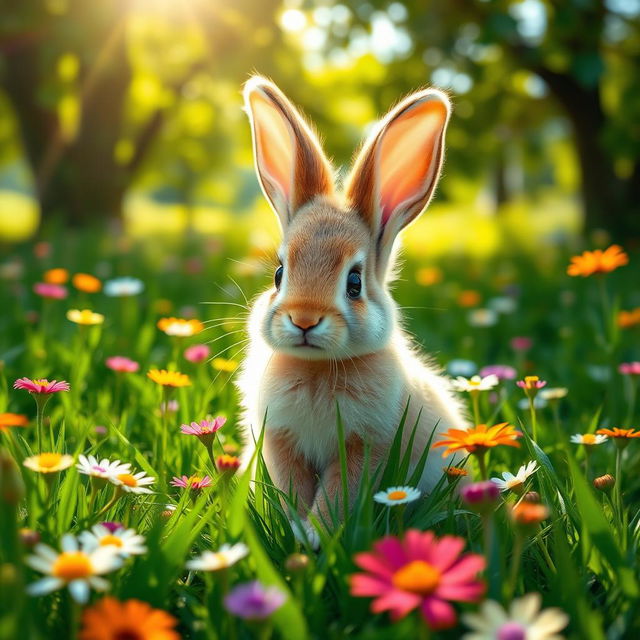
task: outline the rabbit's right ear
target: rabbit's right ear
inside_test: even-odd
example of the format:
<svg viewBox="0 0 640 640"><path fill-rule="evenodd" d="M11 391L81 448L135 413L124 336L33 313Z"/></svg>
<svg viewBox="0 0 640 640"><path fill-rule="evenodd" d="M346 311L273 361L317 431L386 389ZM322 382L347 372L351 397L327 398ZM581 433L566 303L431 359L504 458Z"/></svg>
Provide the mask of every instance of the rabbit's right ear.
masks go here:
<svg viewBox="0 0 640 640"><path fill-rule="evenodd" d="M254 76L245 84L244 95L245 106L251 122L256 170L263 191L278 216L284 230L298 209L316 196L333 194L334 185L332 168L322 151L317 137L292 104L274 84L259 76Z"/></svg>

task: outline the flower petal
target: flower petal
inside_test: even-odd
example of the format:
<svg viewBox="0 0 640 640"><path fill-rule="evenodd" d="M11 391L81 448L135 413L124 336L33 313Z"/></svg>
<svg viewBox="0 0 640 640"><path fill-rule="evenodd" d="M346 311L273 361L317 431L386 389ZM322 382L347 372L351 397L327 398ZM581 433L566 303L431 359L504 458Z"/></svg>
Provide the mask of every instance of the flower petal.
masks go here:
<svg viewBox="0 0 640 640"><path fill-rule="evenodd" d="M435 597L427 597L422 604L421 609L422 614L432 630L436 630L449 628L455 625L456 621L456 616L455 611L452 606L448 603Z"/></svg>

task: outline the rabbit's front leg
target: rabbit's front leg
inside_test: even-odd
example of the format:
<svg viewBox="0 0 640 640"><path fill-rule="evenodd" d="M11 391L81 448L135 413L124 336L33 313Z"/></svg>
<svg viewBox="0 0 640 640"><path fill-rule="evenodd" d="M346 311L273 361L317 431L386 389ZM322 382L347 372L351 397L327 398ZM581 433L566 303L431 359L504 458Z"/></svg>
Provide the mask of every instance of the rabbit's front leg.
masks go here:
<svg viewBox="0 0 640 640"><path fill-rule="evenodd" d="M275 486L289 496L290 489L294 494L290 497L295 500L296 496L298 501L298 510L301 515L306 513L313 503L317 484L315 471L309 467L309 463L298 451L295 438L290 431L281 429L273 430L267 429L265 433L262 452L268 471Z"/></svg>

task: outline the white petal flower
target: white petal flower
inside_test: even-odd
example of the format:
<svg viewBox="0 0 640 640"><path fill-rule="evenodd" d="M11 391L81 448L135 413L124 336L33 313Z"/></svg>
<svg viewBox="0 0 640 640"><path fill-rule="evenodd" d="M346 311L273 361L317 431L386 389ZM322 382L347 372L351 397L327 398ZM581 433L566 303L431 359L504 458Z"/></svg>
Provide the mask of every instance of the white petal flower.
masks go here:
<svg viewBox="0 0 640 640"><path fill-rule="evenodd" d="M202 555L187 562L186 567L191 570L214 571L228 568L236 563L241 559L247 556L249 552L249 548L243 543L237 543L233 545L223 544L217 552L205 551Z"/></svg>
<svg viewBox="0 0 640 640"><path fill-rule="evenodd" d="M522 465L515 475L509 472L502 472L502 478L491 478L491 481L498 486L501 491L512 490L516 492L521 492L528 478L534 474L539 468L536 461L529 461L526 465Z"/></svg>
<svg viewBox="0 0 640 640"><path fill-rule="evenodd" d="M91 531L85 531L81 533L79 537L83 547L89 550L94 550L101 547L112 547L117 554L124 558L134 555L140 555L148 551L144 545L145 539L142 535L137 534L134 529L119 528L112 532L105 526L98 524L92 527Z"/></svg>
<svg viewBox="0 0 640 640"><path fill-rule="evenodd" d="M592 434L576 434L572 435L570 439L572 443L578 444L582 444L588 446L598 445L603 443L607 441L607 436L598 434Z"/></svg>
<svg viewBox="0 0 640 640"><path fill-rule="evenodd" d="M557 387L559 388L544 388L539 391L539 396L546 401L550 401L562 399L568 395L568 388Z"/></svg>
<svg viewBox="0 0 640 640"><path fill-rule="evenodd" d="M499 379L495 374L491 374L485 377L475 376L469 379L459 376L451 383L454 390L461 392L471 392L491 390L499 384Z"/></svg>
<svg viewBox="0 0 640 640"><path fill-rule="evenodd" d="M149 494L153 491L146 486L154 483L156 478L146 476L145 472L142 471L135 474L128 472L110 477L109 480L114 484L127 493L140 494Z"/></svg>
<svg viewBox="0 0 640 640"><path fill-rule="evenodd" d="M81 454L78 459L79 461L76 465L78 472L89 476L98 478L109 479L118 475L130 473L130 463L122 463L118 460L111 462L105 458L99 461L94 455L85 456Z"/></svg>
<svg viewBox="0 0 640 640"><path fill-rule="evenodd" d="M373 497L374 501L388 506L392 506L409 503L415 501L421 496L421 492L417 488L406 486L401 486L397 487L391 487L383 491L376 493Z"/></svg>

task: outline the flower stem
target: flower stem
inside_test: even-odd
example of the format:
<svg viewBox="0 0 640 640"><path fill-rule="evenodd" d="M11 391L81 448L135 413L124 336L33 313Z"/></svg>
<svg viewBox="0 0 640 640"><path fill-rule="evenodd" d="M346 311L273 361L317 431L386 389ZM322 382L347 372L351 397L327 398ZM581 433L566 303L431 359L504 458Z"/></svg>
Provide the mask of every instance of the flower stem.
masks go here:
<svg viewBox="0 0 640 640"><path fill-rule="evenodd" d="M38 453L42 453L42 446L44 426L44 410L50 398L50 394L34 393L33 396L36 403L37 412L36 417L37 443ZM52 452L54 446L52 429L50 430L51 446Z"/></svg>
<svg viewBox="0 0 640 640"><path fill-rule="evenodd" d="M521 561L524 541L520 532L516 532L514 540L513 551L510 570L507 585L506 601L510 602L515 594Z"/></svg>
<svg viewBox="0 0 640 640"><path fill-rule="evenodd" d="M167 437L167 420L170 389L164 385L162 389L161 430L160 444L159 461L159 470L160 482L164 484L165 460Z"/></svg>
<svg viewBox="0 0 640 640"><path fill-rule="evenodd" d="M480 450L475 453L479 468L480 474L482 480L488 480L488 475L486 463L485 459L486 451L484 450L480 451Z"/></svg>
<svg viewBox="0 0 640 640"><path fill-rule="evenodd" d="M118 500L122 496L122 492L120 488L116 486L114 489L114 493L111 499L95 516L96 519L108 512L111 508Z"/></svg>
<svg viewBox="0 0 640 640"><path fill-rule="evenodd" d="M473 407L474 421L476 426L480 424L479 400L479 391L471 391L472 407Z"/></svg>
<svg viewBox="0 0 640 640"><path fill-rule="evenodd" d="M537 443L537 420L534 400L534 396L528 395L532 429L532 439Z"/></svg>

